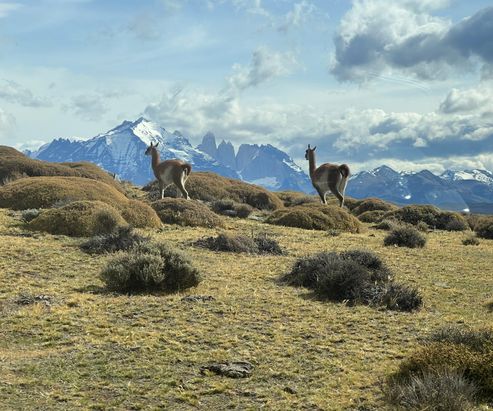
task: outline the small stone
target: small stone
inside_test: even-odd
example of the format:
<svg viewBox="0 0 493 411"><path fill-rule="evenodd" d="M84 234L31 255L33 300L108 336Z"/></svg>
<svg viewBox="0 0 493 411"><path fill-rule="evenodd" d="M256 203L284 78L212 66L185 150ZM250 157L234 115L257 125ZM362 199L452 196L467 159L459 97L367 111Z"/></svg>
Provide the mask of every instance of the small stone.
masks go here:
<svg viewBox="0 0 493 411"><path fill-rule="evenodd" d="M213 296L207 295L189 295L184 297L180 300L183 302L200 302L211 301L215 301L215 299Z"/></svg>
<svg viewBox="0 0 493 411"><path fill-rule="evenodd" d="M206 370L212 372L216 374L232 378L245 378L250 377L253 371L254 367L252 364L246 361L233 361L235 362L214 363L204 366L200 369L201 374L206 374Z"/></svg>

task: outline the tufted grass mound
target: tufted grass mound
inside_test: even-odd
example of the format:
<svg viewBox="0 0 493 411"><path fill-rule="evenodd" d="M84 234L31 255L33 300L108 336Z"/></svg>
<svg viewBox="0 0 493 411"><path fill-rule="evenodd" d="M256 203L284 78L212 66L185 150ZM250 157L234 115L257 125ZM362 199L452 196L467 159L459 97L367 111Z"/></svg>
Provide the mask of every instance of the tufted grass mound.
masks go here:
<svg viewBox="0 0 493 411"><path fill-rule="evenodd" d="M282 201L285 207L291 207L300 205L308 203L319 203L320 201L318 197L313 195L308 195L304 193L295 191L282 191L275 193Z"/></svg>
<svg viewBox="0 0 493 411"><path fill-rule="evenodd" d="M104 170L94 164L88 162L66 163L53 163L32 159L11 147L4 146L0 146L0 185L25 177L52 176L81 177L101 181L121 191L121 185Z"/></svg>
<svg viewBox="0 0 493 411"><path fill-rule="evenodd" d="M150 292L155 291L176 292L197 286L201 280L200 274L186 255L164 243L145 242L138 245L127 252L120 252L107 262L107 266L100 272L100 277L109 290L127 293Z"/></svg>
<svg viewBox="0 0 493 411"><path fill-rule="evenodd" d="M277 241L264 234L255 235L251 237L242 235L234 235L223 233L215 237L209 237L198 240L195 245L209 249L213 251L236 252L240 253L263 254L282 255L284 253Z"/></svg>
<svg viewBox="0 0 493 411"><path fill-rule="evenodd" d="M477 220L477 221L474 226L474 231L476 232L477 236L486 239L493 239L493 216L486 216L488 217L483 217Z"/></svg>
<svg viewBox="0 0 493 411"><path fill-rule="evenodd" d="M182 198L165 198L152 203L152 206L163 223L170 224L175 224L185 226L196 226L212 228L215 227L222 227L223 223L220 217L203 204L193 200L186 200Z"/></svg>
<svg viewBox="0 0 493 411"><path fill-rule="evenodd" d="M379 223L383 218L386 213L385 211L381 210L373 210L371 211L366 211L358 215L357 218L361 221L367 223Z"/></svg>
<svg viewBox="0 0 493 411"><path fill-rule="evenodd" d="M399 208L393 204L377 198L368 198L366 199L356 201L355 205L351 209L351 213L357 216L359 216L364 213L370 211L385 211L383 212L393 211Z"/></svg>
<svg viewBox="0 0 493 411"><path fill-rule="evenodd" d="M216 214L225 215L230 217L247 218L253 211L253 207L247 204L238 203L232 200L225 199L227 200L219 200L215 201L211 204L211 208Z"/></svg>
<svg viewBox="0 0 493 411"><path fill-rule="evenodd" d="M119 251L127 251L142 243L149 242L151 238L145 237L139 234L129 226L120 226L110 232L97 235L92 237L80 245L81 250L89 254L98 254L113 253Z"/></svg>
<svg viewBox="0 0 493 411"><path fill-rule="evenodd" d="M317 204L303 204L305 205L296 206L275 211L272 215L267 218L266 222L270 224L314 230L337 230L357 233L362 230L362 225L359 220L344 209L336 206Z"/></svg>
<svg viewBox="0 0 493 411"><path fill-rule="evenodd" d="M458 213L453 212L443 211L431 205L410 205L394 211L388 212L385 216L385 218L395 219L409 224L416 225L421 222L425 223L432 228L450 231L463 231L469 229L469 225L466 219Z"/></svg>
<svg viewBox="0 0 493 411"><path fill-rule="evenodd" d="M127 198L115 188L99 181L89 179L80 177L30 177L14 181L4 186L0 187L0 208L10 208L16 210L21 210L33 208L49 208L59 203L66 203L72 201L90 200L103 202L116 207L122 206L128 202Z"/></svg>
<svg viewBox="0 0 493 411"><path fill-rule="evenodd" d="M401 364L398 371L389 377L388 384L392 386L404 386L416 378L422 378L427 375L439 372L460 375L473 386L480 399L488 402L493 400L493 331L489 329L474 330L464 326L448 326L434 332ZM424 403L421 409L435 409L425 407Z"/></svg>
<svg viewBox="0 0 493 411"><path fill-rule="evenodd" d="M137 228L159 228L161 225L161 221L155 210L149 205L141 201L137 200L129 200L127 203L121 206L121 212L122 216L132 227Z"/></svg>
<svg viewBox="0 0 493 411"><path fill-rule="evenodd" d="M394 282L392 273L375 253L365 250L351 250L339 254L335 252L324 252L298 259L293 266L292 270L281 277L281 282L293 286L302 286L313 290L320 298L332 301L354 304L364 304L376 306L383 306L390 310L407 311L412 311L420 308L422 304L422 298L416 289Z"/></svg>
<svg viewBox="0 0 493 411"><path fill-rule="evenodd" d="M127 224L117 209L105 203L98 201L76 201L59 208L51 209L43 211L40 215L28 223L28 228L39 231L44 231L53 234L81 237L87 237L95 235L109 233L115 230L118 226L122 226Z"/></svg>
<svg viewBox="0 0 493 411"><path fill-rule="evenodd" d="M247 204L255 208L265 210L274 210L283 207L283 203L275 194L261 187L234 179L230 179L210 172L192 172L186 183L186 187L191 199L209 202L228 199L240 203ZM159 198L157 181L155 181L145 186L144 190L149 192L151 198L155 199ZM179 197L178 191L174 185L170 185L165 192L165 197Z"/></svg>
<svg viewBox="0 0 493 411"><path fill-rule="evenodd" d="M417 248L421 248L425 246L426 242L426 237L416 229L411 226L400 226L402 227L397 227L391 230L389 234L384 238L384 245L387 246L395 245L399 247Z"/></svg>

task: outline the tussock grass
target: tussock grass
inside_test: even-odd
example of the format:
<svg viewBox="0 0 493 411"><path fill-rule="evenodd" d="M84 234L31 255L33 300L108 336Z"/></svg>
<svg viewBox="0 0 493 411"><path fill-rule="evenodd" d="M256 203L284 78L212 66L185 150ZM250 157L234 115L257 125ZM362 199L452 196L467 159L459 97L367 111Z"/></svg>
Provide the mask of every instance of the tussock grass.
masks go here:
<svg viewBox="0 0 493 411"><path fill-rule="evenodd" d="M213 212L205 205L197 201L191 200L187 200L180 198L165 198L152 203L152 206L163 223L168 224L175 224L183 226L200 227L222 227L223 225L222 219Z"/></svg>
<svg viewBox="0 0 493 411"><path fill-rule="evenodd" d="M255 208L265 210L274 210L283 207L283 203L275 194L261 187L246 183L239 180L226 178L210 172L192 172L186 183L186 187L191 199L209 202L220 200L232 200L238 203L242 203L247 204ZM156 182L153 182L143 188L150 193L151 198L158 199L158 187ZM165 195L168 197L179 197L176 187L172 185L167 188Z"/></svg>
<svg viewBox="0 0 493 411"><path fill-rule="evenodd" d="M419 223L426 223L429 227L439 229L450 231L463 231L469 229L469 225L466 219L458 213L453 212L443 211L434 206L428 205L411 205L386 213L385 218L395 219L408 224L416 225Z"/></svg>
<svg viewBox="0 0 493 411"><path fill-rule="evenodd" d="M426 243L426 237L422 234L416 229L410 226L400 226L402 227L397 227L391 230L389 234L384 238L384 245L387 246L395 245L399 247L420 248L424 247Z"/></svg>
<svg viewBox="0 0 493 411"><path fill-rule="evenodd" d="M236 252L240 253L263 254L282 255L283 251L276 240L267 236L266 234L259 234L251 236L251 237L243 235L234 235L223 233L215 237L209 237L198 240L195 244L200 247L204 247L214 251Z"/></svg>
<svg viewBox="0 0 493 411"><path fill-rule="evenodd" d="M94 164L88 162L68 163L53 163L32 159L22 153L11 147L5 146L0 146L0 183L12 182L20 178L44 176L50 176L81 177L100 181L120 190L122 189L119 183L112 178L109 174Z"/></svg>
<svg viewBox="0 0 493 411"><path fill-rule="evenodd" d="M127 224L117 209L105 203L98 201L76 201L60 208L46 210L27 224L31 230L44 231L53 234L81 237L86 237L101 234L109 233L115 230L118 226L122 226Z"/></svg>
<svg viewBox="0 0 493 411"><path fill-rule="evenodd" d="M266 222L270 224L314 230L332 230L334 229L356 233L362 229L362 224L352 215L345 210L336 206L317 204L303 204L305 205L296 206L284 209L278 210L273 213L267 218Z"/></svg>
<svg viewBox="0 0 493 411"><path fill-rule="evenodd" d="M474 227L474 230L479 237L487 239L493 239L493 217L491 216L487 216L489 217L484 217L479 219L476 223Z"/></svg>
<svg viewBox="0 0 493 411"><path fill-rule="evenodd" d="M492 314L485 304L491 300L491 265L493 250L490 241L483 241L479 247L464 247L461 243L464 234L459 232L433 231L428 234L427 246L422 249L383 247L382 242L386 233L379 230L331 237L325 232L270 225L249 219L224 219L228 232L245 233L267 231L288 253L280 256L214 252L189 245L201 238L218 234L215 228L164 226L162 230L138 230L141 234L183 248L204 279L197 287L178 294L156 293L121 294L105 292L99 274L109 259L104 255L89 256L79 250L80 240L41 234L29 237L20 221L20 214L0 209L0 374L0 403L4 409L43 410L86 409L257 409L384 410L386 406L381 391L381 381L418 347L424 333L447 324L467 323L477 330L491 322ZM419 288L426 306L411 314L391 312L362 305L352 306L313 299L308 289L279 286L275 280L300 258L328 249L339 253L356 248L374 251L402 283ZM256 366L252 378L239 380L199 373L203 364L248 360ZM57 303L48 307L43 304L18 305L13 302L23 293L35 296L48 295ZM203 303L184 303L181 298L189 295L214 297Z"/></svg>
<svg viewBox="0 0 493 411"><path fill-rule="evenodd" d="M142 236L129 226L121 226L107 233L94 236L81 244L81 250L89 254L98 254L111 253L119 251L127 251L140 244L150 241L149 237Z"/></svg>
<svg viewBox="0 0 493 411"><path fill-rule="evenodd" d="M393 204L377 198L368 198L361 200L357 200L354 205L351 209L351 213L356 216L360 216L364 213L371 211L379 211L386 212L393 211L399 208Z"/></svg>
<svg viewBox="0 0 493 411"><path fill-rule="evenodd" d="M282 191L274 193L282 200L285 207L291 207L309 203L320 203L318 196L310 195L300 192L292 191Z"/></svg>
<svg viewBox="0 0 493 411"><path fill-rule="evenodd" d="M211 204L211 208L215 213L232 217L247 218L253 211L253 207L247 204L238 203L232 200L229 200L219 200L215 201Z"/></svg>
<svg viewBox="0 0 493 411"><path fill-rule="evenodd" d="M376 223L381 222L386 213L386 211L380 210L370 210L372 211L367 211L363 212L357 216L360 221L367 223Z"/></svg>

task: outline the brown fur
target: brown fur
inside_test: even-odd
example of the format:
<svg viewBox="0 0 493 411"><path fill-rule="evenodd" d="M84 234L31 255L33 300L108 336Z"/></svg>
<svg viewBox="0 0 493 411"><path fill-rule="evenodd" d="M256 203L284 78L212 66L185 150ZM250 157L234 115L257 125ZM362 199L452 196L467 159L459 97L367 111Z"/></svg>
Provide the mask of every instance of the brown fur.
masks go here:
<svg viewBox="0 0 493 411"><path fill-rule="evenodd" d="M310 178L314 187L317 191L323 204L327 204L326 196L329 191L333 193L338 199L341 207L344 205L344 195L346 186L350 173L349 167L345 164L340 165L325 163L318 167L316 167L315 152L316 147L312 148L311 149L309 144L305 154L305 159L309 161Z"/></svg>
<svg viewBox="0 0 493 411"><path fill-rule="evenodd" d="M185 188L185 183L191 172L192 168L190 164L178 159L174 159L166 160L161 162L158 150L156 148L159 143L155 145L151 144L144 154L152 156L152 163L151 163L154 174L159 184L161 194L161 198L164 198L164 190L171 184L175 184L182 194L185 199L190 199L187 191Z"/></svg>

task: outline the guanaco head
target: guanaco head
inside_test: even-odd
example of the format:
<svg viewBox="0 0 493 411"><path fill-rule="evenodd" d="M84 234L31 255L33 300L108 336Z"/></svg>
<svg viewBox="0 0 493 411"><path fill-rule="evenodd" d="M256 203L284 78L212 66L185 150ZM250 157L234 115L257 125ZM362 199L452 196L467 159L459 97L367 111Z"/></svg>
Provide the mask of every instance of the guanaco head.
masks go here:
<svg viewBox="0 0 493 411"><path fill-rule="evenodd" d="M316 146L312 148L311 149L310 144L308 144L308 147L305 153L305 159L309 161L310 155L311 154L315 151L317 147Z"/></svg>
<svg viewBox="0 0 493 411"><path fill-rule="evenodd" d="M155 149L159 144L159 142L154 145L153 144L151 141L151 145L146 149L145 154L146 155L150 155L152 154L152 150L153 148Z"/></svg>

